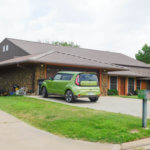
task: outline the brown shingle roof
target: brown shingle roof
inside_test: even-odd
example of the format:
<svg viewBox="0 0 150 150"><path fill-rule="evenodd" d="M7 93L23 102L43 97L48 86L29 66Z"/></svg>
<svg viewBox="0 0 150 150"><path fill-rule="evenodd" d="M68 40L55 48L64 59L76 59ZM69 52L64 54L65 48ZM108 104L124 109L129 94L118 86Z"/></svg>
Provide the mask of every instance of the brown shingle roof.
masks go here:
<svg viewBox="0 0 150 150"><path fill-rule="evenodd" d="M8 38L8 40L15 44L30 54L34 54L41 53L52 50L58 52L59 52L76 56L80 56L85 58L99 61L105 63L121 65L130 66L148 67L150 68L150 65L144 63L136 60L123 54L119 53L109 52L107 51L93 50L81 48L76 48L60 46L56 46L49 44L37 42L35 42L20 40L12 39Z"/></svg>
<svg viewBox="0 0 150 150"><path fill-rule="evenodd" d="M92 50L80 48L65 47L61 46L56 46L49 44L41 43L37 42L33 42L21 40L11 39L7 39L28 53L30 55L7 60L2 62L0 62L0 66L10 65L13 64L29 62L40 63L49 63L58 65L60 64L78 66L84 66L97 68L101 68L113 70L117 70L113 72L108 72L108 74L113 75L131 76L138 77L150 77L150 65L144 63L136 60L120 53L116 53L104 51ZM125 70L123 71L116 71L118 70ZM127 66L128 67L123 67L123 66ZM130 67L133 66L135 67Z"/></svg>
<svg viewBox="0 0 150 150"><path fill-rule="evenodd" d="M0 66L4 66L9 65L21 63L39 63L48 63L57 65L62 64L66 65L81 66L92 67L97 68L101 68L113 70L126 70L126 68L121 66L106 64L108 63L104 63L93 60L80 57L76 56L71 56L73 55L66 54L59 52L51 51L46 52L41 54L35 54L19 57L15 58L0 62Z"/></svg>
<svg viewBox="0 0 150 150"><path fill-rule="evenodd" d="M131 76L136 77L150 77L150 69L149 68L145 68L133 67L128 67L129 70L127 71L118 71L108 72L109 75L113 75L126 76L130 76L133 77Z"/></svg>

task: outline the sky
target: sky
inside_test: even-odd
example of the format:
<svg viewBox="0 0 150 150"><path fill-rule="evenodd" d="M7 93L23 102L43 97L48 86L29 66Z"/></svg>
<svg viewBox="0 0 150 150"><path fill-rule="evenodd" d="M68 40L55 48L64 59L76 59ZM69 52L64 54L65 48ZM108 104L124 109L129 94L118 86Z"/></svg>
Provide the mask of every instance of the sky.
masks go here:
<svg viewBox="0 0 150 150"><path fill-rule="evenodd" d="M139 51L146 42L150 46L150 0L0 0L0 41L7 37L10 38L21 39L35 41L72 41L80 45L81 47L86 48L108 51L123 53L124 54L134 58L136 53Z"/></svg>

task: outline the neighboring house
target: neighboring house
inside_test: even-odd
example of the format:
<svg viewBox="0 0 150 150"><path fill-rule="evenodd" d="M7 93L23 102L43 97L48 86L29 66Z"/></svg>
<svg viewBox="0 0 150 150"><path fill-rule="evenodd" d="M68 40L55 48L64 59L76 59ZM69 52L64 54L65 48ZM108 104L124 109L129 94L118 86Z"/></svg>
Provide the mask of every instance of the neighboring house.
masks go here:
<svg viewBox="0 0 150 150"><path fill-rule="evenodd" d="M144 63L136 60L120 53L116 53L104 51L94 50L79 48L66 47L60 46L55 46L50 44L35 42L5 38L0 44L0 88L4 88L7 90L11 91L14 84L16 84L22 87L27 87L30 91L38 94L39 92L40 82L45 79L52 77L60 70L71 71L83 71L96 72L99 79L99 83L102 95L107 95L107 89L116 89L119 91L119 95L126 95L131 92L137 89L150 89L150 65Z"/></svg>

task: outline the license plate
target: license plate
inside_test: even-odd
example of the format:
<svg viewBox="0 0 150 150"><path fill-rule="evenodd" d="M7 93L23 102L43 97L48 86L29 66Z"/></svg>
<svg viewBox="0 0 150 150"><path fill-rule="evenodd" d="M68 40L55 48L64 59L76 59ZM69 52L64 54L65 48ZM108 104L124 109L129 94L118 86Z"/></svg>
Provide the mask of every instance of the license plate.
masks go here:
<svg viewBox="0 0 150 150"><path fill-rule="evenodd" d="M94 93L93 92L89 92L88 95L94 95Z"/></svg>

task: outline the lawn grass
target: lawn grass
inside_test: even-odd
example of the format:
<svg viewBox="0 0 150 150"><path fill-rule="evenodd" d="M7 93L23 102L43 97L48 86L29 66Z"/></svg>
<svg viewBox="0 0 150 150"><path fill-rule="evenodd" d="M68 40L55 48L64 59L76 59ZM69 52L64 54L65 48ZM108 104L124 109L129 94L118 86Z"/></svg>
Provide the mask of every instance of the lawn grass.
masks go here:
<svg viewBox="0 0 150 150"><path fill-rule="evenodd" d="M150 130L148 129L146 130L141 128L141 119L127 115L118 114L116 113L112 113L84 108L76 107L58 103L39 100L34 98L15 96L9 97L0 97L0 109L7 112L28 123L36 127L47 131L57 135L68 137L68 138L79 139L96 142L100 142L121 143L126 142L146 137L150 137ZM130 130L138 130L138 133L131 133ZM148 126L150 127L149 123Z"/></svg>

